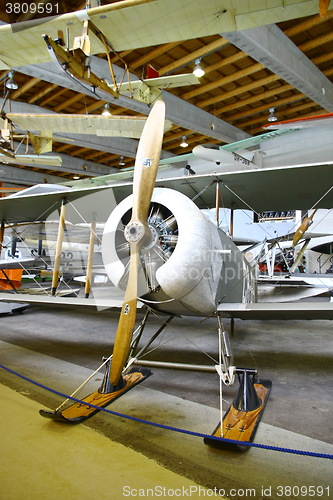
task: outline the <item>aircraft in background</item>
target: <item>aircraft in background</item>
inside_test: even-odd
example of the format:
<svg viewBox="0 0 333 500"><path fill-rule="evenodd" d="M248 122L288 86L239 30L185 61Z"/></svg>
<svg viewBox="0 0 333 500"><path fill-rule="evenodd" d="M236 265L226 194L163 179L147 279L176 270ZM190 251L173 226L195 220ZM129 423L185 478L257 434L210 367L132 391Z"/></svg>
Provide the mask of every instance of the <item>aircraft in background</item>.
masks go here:
<svg viewBox="0 0 333 500"><path fill-rule="evenodd" d="M48 155L52 150L53 141L58 140L66 142L71 139L57 137L54 133L92 134L96 136L138 138L140 137L147 118L143 116L108 115L82 114L36 113L3 113L0 122L2 145L0 149L0 161L17 164L30 164L61 165L62 161L61 157L57 155ZM24 141L26 146L26 154L18 154L14 149L14 140L20 140L19 147ZM170 130L172 124L169 120L165 120L164 131ZM28 154L28 146L30 141L35 154ZM2 144L6 141L6 149Z"/></svg>
<svg viewBox="0 0 333 500"><path fill-rule="evenodd" d="M263 128L268 129L280 130L284 129L286 130L308 128L324 126L332 126L333 122L333 113L324 113L326 114L315 115L311 116L292 119L279 122L278 121L264 125Z"/></svg>
<svg viewBox="0 0 333 500"><path fill-rule="evenodd" d="M28 64L36 64L51 60L48 52L43 46L42 35L47 34L61 43L60 37L67 49L79 47L85 54L96 54L110 52L106 47L108 40L115 52L154 45L246 29L319 13L317 0L309 1L290 0L287 4L282 0L275 3L274 7L261 7L256 4L248 4L245 8L243 2L225 1L220 12L214 3L203 4L200 0L182 3L175 0L124 0L115 3L60 15L55 11L53 16L0 26L0 44L4 49L0 57L1 64L0 69L6 69ZM137 19L145 19L141 24ZM320 0L321 7L324 0Z"/></svg>
<svg viewBox="0 0 333 500"><path fill-rule="evenodd" d="M243 2L227 1L219 11L214 4L205 5L199 0L179 4L178 0L124 0L119 2L60 15L31 20L0 26L0 45L5 48L0 56L0 69L6 69L53 60L62 71L70 78L78 79L89 84L92 95L101 99L111 95L116 98L122 93L129 93L129 96L151 105L158 97L161 89L176 86L199 84L199 80L192 74L140 79L134 82L116 82L109 53L117 52L121 60L121 50L130 50L153 45L247 29L318 13L318 4L316 0L304 1L290 0L287 5L281 0L272 7L260 7L256 4L244 6ZM110 83L92 72L89 61L90 55L107 53L110 67ZM327 7L320 1L319 10L324 17ZM124 76L126 77L127 65L125 64ZM144 23L138 23L138 19L144 19Z"/></svg>

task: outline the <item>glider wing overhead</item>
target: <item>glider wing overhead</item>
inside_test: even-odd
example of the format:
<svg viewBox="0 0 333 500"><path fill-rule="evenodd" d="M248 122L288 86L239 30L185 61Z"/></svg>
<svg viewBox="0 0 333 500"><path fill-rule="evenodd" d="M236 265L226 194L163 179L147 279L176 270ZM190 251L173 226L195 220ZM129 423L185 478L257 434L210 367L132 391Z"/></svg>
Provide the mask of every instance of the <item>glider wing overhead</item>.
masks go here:
<svg viewBox="0 0 333 500"><path fill-rule="evenodd" d="M21 22L0 27L0 59L2 63L0 69L44 62L50 60L42 35L46 34L55 39L59 37L58 32L69 30L69 46L72 47L74 38L82 35L82 23L89 20L107 37L116 51L125 50L217 34L260 26L318 13L318 0L277 0L272 7L267 7L267 1L262 9L257 2L248 2L244 0L230 0L207 2L199 0L187 0L183 2L176 0L125 0L111 4L61 15L57 15L55 3L52 17ZM105 47L96 36L91 35L90 42L92 54L105 53Z"/></svg>
<svg viewBox="0 0 333 500"><path fill-rule="evenodd" d="M281 130L275 130L256 136L215 147L210 150L214 152L214 162L220 160L222 163L225 159L224 151L233 152L256 146L260 146L260 144L288 133L296 131L291 128L281 128ZM198 146L198 148L194 148L192 153L180 155L169 158L165 158L160 161L160 164L171 164L190 161L191 159L200 158L208 160L208 155L201 156L198 149L199 147L203 152L202 146ZM208 145L207 150L209 151Z"/></svg>
<svg viewBox="0 0 333 500"><path fill-rule="evenodd" d="M9 113L5 116L22 129L31 131L32 130L43 132L49 132L86 134L90 134L100 136L111 136L136 138L140 137L147 118L143 116L119 116L111 115L110 117L99 115L77 114L59 114L55 113L39 114ZM170 129L172 124L169 120L165 120L165 131Z"/></svg>
<svg viewBox="0 0 333 500"><path fill-rule="evenodd" d="M9 158L6 154L0 154L0 162L10 163L20 165L39 165L58 166L62 166L62 160L60 156L54 155L38 155L28 154L18 155L14 155Z"/></svg>
<svg viewBox="0 0 333 500"><path fill-rule="evenodd" d="M136 80L128 82L124 82L118 86L120 93L131 92L135 92L141 87L145 85L152 88L167 89L172 87L176 87L199 84L200 80L192 73L187 74L175 75L169 75L162 77L148 79L142 80Z"/></svg>

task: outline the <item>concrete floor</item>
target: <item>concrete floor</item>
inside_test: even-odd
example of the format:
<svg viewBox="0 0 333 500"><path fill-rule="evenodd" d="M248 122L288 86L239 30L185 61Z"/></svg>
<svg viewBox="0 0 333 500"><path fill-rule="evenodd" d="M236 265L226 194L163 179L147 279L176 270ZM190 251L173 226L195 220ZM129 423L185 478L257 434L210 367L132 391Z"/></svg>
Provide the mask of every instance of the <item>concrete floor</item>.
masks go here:
<svg viewBox="0 0 333 500"><path fill-rule="evenodd" d="M158 464L178 476L161 479L162 485L181 484L200 485L206 488L228 494L234 498L300 498L295 487L292 493L282 488L298 486L324 488L321 498L333 498L332 460L290 454L253 448L243 453L211 449L199 438L149 426L100 412L80 427L98 432L98 440L104 436L106 451L102 453L111 475L116 465L117 473L117 498L124 498L122 487L126 485L128 470L132 471L132 489L138 485L138 478L151 487L156 484L154 468ZM333 409L332 379L333 371L333 346L332 323L328 321L298 321L284 322L236 321L234 346L237 366L257 367L260 377L272 379L273 389L255 439L259 443L329 454L333 454L333 423L330 417ZM101 356L110 354L117 320L116 313L61 308L56 311L34 306L22 314L3 317L0 340L1 364L35 380L65 393L70 393L100 364ZM219 421L219 387L217 375L154 369L151 377L107 408L121 413L184 429L210 434ZM0 369L0 382L34 401L14 402L5 419L7 426L0 431L6 437L12 432L12 440L5 440L2 456L25 455L28 449L40 446L43 436L56 436L56 448L64 445L62 460L66 463L67 449L72 461L71 445L80 447L79 426L66 426L45 420L37 414L34 418L32 439L27 437L17 446L19 424L14 421L27 404L54 409L63 400L59 397ZM217 357L217 341L215 319L201 321L196 318L176 318L155 345L150 358L193 363L214 364ZM88 443L90 451L75 454L83 471L100 463L96 457L95 445L93 436ZM119 444L125 445L130 454L134 450L154 461L135 472L133 463L142 460L119 454L111 448ZM101 384L102 374L97 374L83 393L82 398ZM50 461L58 464L59 458L47 450L45 464L45 475L50 469ZM222 392L228 403L235 397L237 385ZM41 483L36 479L36 490L30 480L27 499L34 498ZM159 327L160 320L153 317L145 335ZM6 477L15 477L14 461L13 468L7 463ZM72 476L71 488L75 491L80 482L77 475ZM8 489L0 499L15 498ZM200 492L193 490L192 498L201 498ZM79 498L91 498L86 491ZM1 399L10 397L1 393ZM54 477L59 481L60 472Z"/></svg>

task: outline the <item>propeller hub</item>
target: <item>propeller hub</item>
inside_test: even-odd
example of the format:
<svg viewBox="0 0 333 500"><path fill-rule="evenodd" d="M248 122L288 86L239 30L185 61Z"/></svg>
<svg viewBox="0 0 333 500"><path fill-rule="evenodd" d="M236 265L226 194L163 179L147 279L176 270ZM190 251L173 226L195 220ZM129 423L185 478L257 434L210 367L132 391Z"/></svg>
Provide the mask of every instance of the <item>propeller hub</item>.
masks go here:
<svg viewBox="0 0 333 500"><path fill-rule="evenodd" d="M133 221L128 223L124 230L124 235L126 239L129 243L135 243L141 240L145 234L145 226L141 222L135 221Z"/></svg>

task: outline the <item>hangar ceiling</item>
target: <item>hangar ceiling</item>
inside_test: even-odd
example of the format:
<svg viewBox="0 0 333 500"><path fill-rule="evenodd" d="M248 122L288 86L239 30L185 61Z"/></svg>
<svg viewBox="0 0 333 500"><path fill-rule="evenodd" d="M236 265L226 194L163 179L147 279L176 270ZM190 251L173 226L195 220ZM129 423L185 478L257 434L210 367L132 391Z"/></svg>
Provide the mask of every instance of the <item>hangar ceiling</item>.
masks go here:
<svg viewBox="0 0 333 500"><path fill-rule="evenodd" d="M163 157L190 152L195 145L206 143L222 144L261 133L263 125L267 123L270 108L274 107L278 121L328 112L333 112L333 70L331 61L333 54L333 9L323 19L318 15L302 18L240 32L235 32L132 50L110 54L116 73L122 76L125 67L138 78L144 78L147 65L151 65L161 76L193 72L196 59L200 58L205 71L199 85L175 88L163 91L168 117L175 124L164 136ZM62 155L63 161L62 167L21 166L1 165L0 180L8 184L30 185L38 182L71 179L74 174L83 177L107 174L119 169L133 166L137 142L133 139L84 136L72 136L68 142L63 134L63 140L54 142L53 151ZM10 92L11 111L24 112L30 111L72 113L101 113L106 101L96 99L61 75L51 63L41 65L21 67L14 71L18 89ZM110 112L117 115L146 115L150 109L147 105L129 98L114 99L110 96ZM85 8L87 2L60 0L47 2L59 5L59 14ZM30 13L10 16L1 7L0 18L1 22L16 22L39 17ZM93 58L93 66L98 68L99 74L107 76L109 66L105 55ZM7 70L0 73L4 97ZM179 147L184 135L188 144L187 148ZM113 3L107 0L101 0L102 5ZM123 160L119 166L121 155Z"/></svg>

